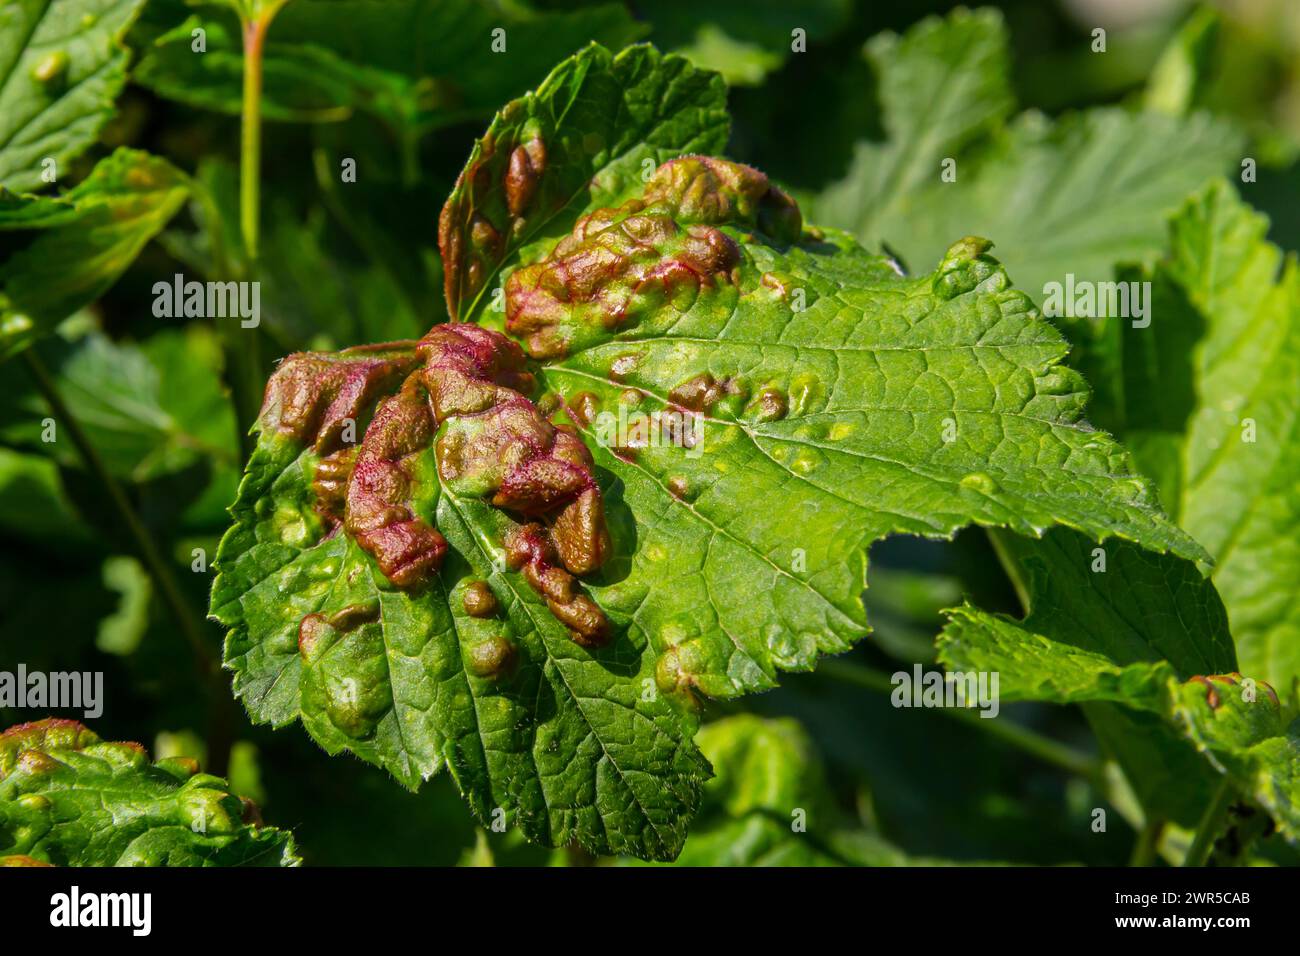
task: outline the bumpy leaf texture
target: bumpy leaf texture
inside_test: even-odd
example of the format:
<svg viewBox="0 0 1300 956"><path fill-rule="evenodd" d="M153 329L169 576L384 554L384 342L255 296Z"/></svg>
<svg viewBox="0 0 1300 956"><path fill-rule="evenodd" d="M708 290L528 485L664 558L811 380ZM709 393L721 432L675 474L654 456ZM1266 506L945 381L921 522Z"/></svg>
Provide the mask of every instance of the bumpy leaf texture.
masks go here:
<svg viewBox="0 0 1300 956"><path fill-rule="evenodd" d="M151 764L140 744L102 741L90 730L75 721L50 719L11 728L0 735L0 865L125 866L296 866L299 862L291 833L261 825L256 806L228 792L225 780L199 772L197 762L185 757L168 758Z"/></svg>
<svg viewBox="0 0 1300 956"><path fill-rule="evenodd" d="M862 599L868 545L891 532L946 536L973 522L1035 536L1058 524L1201 560L1200 547L1166 521L1121 447L1081 421L1086 392L1080 376L1060 364L1068 346L976 238L958 241L931 272L910 278L842 235L804 226L797 206L758 170L694 153L721 149L726 137L725 90L716 76L643 46L615 55L594 46L560 65L537 92L506 105L474 150L439 222L452 325L435 327L422 340L288 357L269 384L255 451L219 555L212 614L230 628L225 657L253 718L282 726L298 719L330 753L348 749L411 785L446 766L481 820L504 808L532 839L662 860L677 855L709 767L692 743L699 701L773 687L780 670L809 670L821 654L845 651L868 630Z"/></svg>

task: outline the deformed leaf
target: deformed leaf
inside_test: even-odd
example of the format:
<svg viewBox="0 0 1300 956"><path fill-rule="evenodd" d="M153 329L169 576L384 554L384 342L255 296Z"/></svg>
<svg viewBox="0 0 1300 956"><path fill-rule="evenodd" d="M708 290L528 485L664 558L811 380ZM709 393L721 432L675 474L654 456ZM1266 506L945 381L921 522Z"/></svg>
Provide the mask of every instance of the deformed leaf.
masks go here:
<svg viewBox="0 0 1300 956"><path fill-rule="evenodd" d="M0 735L0 865L123 866L296 866L299 862L291 833L261 825L256 806L228 792L225 780L199 772L196 761L180 756L151 763L139 744L107 742L76 721L49 719L11 728Z"/></svg>
<svg viewBox="0 0 1300 956"><path fill-rule="evenodd" d="M726 88L718 74L693 68L683 57L663 56L649 46L633 46L616 55L595 44L558 65L536 91L506 105L474 147L440 218L439 231L449 312L453 320L466 317L491 285L498 266L518 250L527 258L530 242L548 243L568 231L583 211L612 204L642 186L646 169L686 152L721 152L727 140Z"/></svg>
<svg viewBox="0 0 1300 956"><path fill-rule="evenodd" d="M637 47L614 56L594 46L558 67L537 93L506 106L477 147L442 216L449 306L464 322L434 327L423 339L286 358L268 386L255 449L218 556L211 613L229 628L225 657L253 719L281 726L297 719L331 753L348 749L411 785L446 766L482 822L501 808L534 840L656 859L676 857L709 767L692 742L700 696L729 697L772 687L780 670L811 669L820 654L846 650L868 630L861 598L869 544L894 532L944 537L969 524L1004 526L1033 537L1058 524L1199 561L1205 553L1164 519L1123 449L1082 421L1086 387L1062 362L1067 345L975 237L956 242L933 272L909 278L842 235L804 227L797 205L755 168L682 151L726 139L719 82L675 58ZM501 269L500 314L486 292Z"/></svg>

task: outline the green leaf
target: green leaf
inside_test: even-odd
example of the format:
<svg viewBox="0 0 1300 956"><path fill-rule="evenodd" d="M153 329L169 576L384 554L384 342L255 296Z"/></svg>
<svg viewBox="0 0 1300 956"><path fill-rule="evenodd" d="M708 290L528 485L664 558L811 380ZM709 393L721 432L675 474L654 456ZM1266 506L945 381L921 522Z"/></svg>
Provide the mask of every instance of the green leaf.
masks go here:
<svg viewBox="0 0 1300 956"><path fill-rule="evenodd" d="M497 268L511 253L533 258L543 245L568 231L583 211L614 204L640 186L644 170L681 154L721 152L727 141L726 88L717 74L693 68L683 57L663 56L650 46L633 46L616 55L595 45L560 63L537 89L500 111L474 149L442 213L439 232L449 312L453 320L470 313L492 283ZM517 169L517 197L529 199L513 212L505 185L513 163Z"/></svg>
<svg viewBox="0 0 1300 956"><path fill-rule="evenodd" d="M954 610L939 640L939 657L950 672L998 672L1002 700L1039 700L1060 703L1107 702L1158 715L1183 743L1201 753L1216 772L1226 775L1242 795L1252 798L1273 815L1281 831L1293 839L1300 836L1300 729L1267 682L1237 673L1225 614L1213 585L1184 560L1145 553L1124 544L1108 547L1105 571L1099 571L1091 545L1076 534L1057 531L1037 543L998 537L1028 596L1030 611L1023 623L965 606ZM1125 764L1129 774L1144 775L1160 766ZM1185 822L1188 814L1180 811L1174 817ZM1176 789L1171 798L1187 797ZM1162 754L1160 762L1178 757Z"/></svg>
<svg viewBox="0 0 1300 956"><path fill-rule="evenodd" d="M957 235L978 234L997 239L1000 257L1021 287L1036 292L1072 273L1077 280L1104 281L1117 258L1140 258L1159 249L1165 216L1191 191L1211 177L1236 166L1243 146L1242 138L1231 126L1202 114L1183 117L1100 108L1069 115L1054 123L1030 111L1004 127L1000 121L1011 105L1006 93L1005 29L995 14L954 13L945 20L924 20L900 40L871 48L879 74L887 142L862 145L847 176L818 198L811 212L819 221L851 230L872 249L883 242L913 268L934 261ZM943 181L943 160L954 160L955 181Z"/></svg>
<svg viewBox="0 0 1300 956"><path fill-rule="evenodd" d="M183 330L163 330L141 343L115 342L93 329L56 357L55 381L64 399L112 472L138 483L177 472L201 462L237 467L236 425L220 379L222 360L215 334L204 326L192 325ZM69 467L79 465L81 460L69 441L43 441L45 405L34 392L24 396L16 415L0 417L0 436L50 455Z"/></svg>
<svg viewBox="0 0 1300 956"><path fill-rule="evenodd" d="M1190 562L1173 555L1155 554L1121 541L1097 544L1074 532L1059 529L1035 542L999 533L995 536L1001 553L1010 561L1031 608L1024 627L1101 656L1119 666L1149 662L1167 662L1182 680L1197 674L1232 672L1237 664L1225 609L1212 583ZM1008 699L1039 699L1013 689L1020 675L1008 674L1003 677L1002 694Z"/></svg>
<svg viewBox="0 0 1300 956"><path fill-rule="evenodd" d="M232 629L226 644L226 663L236 671L235 688L256 720L282 725L301 716L307 731L332 754L345 749L387 768L411 788L446 765L481 821L490 822L496 807L508 809L530 838L558 846L576 838L593 851L671 859L679 849L707 767L691 745L683 716L667 700L644 695L646 682L653 686L653 661L634 664L646 672L635 678L618 650L586 654L517 575L494 566L501 515L483 502L458 498L438 483L430 449L418 473L431 475L426 507L454 549L427 590L411 594L391 584L347 533L325 537L313 484L320 458L265 425L233 512L238 522L221 543L212 598L212 615ZM499 675L478 666L475 649L507 640L517 662L503 688L497 689ZM463 609L466 587L485 580L503 607L503 619L476 619ZM335 623L308 639L302 625L309 614ZM375 353L355 352L358 363Z"/></svg>
<svg viewBox="0 0 1300 956"><path fill-rule="evenodd" d="M593 39L616 49L638 38L644 31L619 4L605 4L575 12L541 12L468 0L334 0L290 3L277 13L268 34L264 63L263 116L272 121L335 122L361 111L378 117L403 141L452 122L488 115L503 100L518 94L543 78L551 65ZM237 19L227 11L207 9L197 12L176 2L163 2L136 33L142 56L134 80L169 99L234 115L241 110L243 54ZM205 30L206 53L193 53L194 29ZM504 30L505 51L494 51L495 29Z"/></svg>
<svg viewBox="0 0 1300 956"><path fill-rule="evenodd" d="M6 533L56 546L75 547L89 543L91 536L64 492L55 463L43 456L25 454L6 448L0 448L0 528Z"/></svg>
<svg viewBox="0 0 1300 956"><path fill-rule="evenodd" d="M715 769L715 777L706 785L700 814L676 864L680 866L873 866L936 865L942 861L913 858L850 818L838 807L828 785L822 761L810 737L796 720L740 715L704 725L696 741Z"/></svg>
<svg viewBox="0 0 1300 956"><path fill-rule="evenodd" d="M10 253L0 263L0 359L15 354L39 336L50 333L58 322L100 297L183 204L189 190L184 175L163 160L135 150L120 149L96 165L90 175L57 202L35 197L10 197L0 207L0 230L21 230L4 237L18 244L16 251L8 242L0 248Z"/></svg>
<svg viewBox="0 0 1300 956"><path fill-rule="evenodd" d="M92 731L74 721L50 719L11 728L0 735L0 866L4 861L65 866L293 866L299 863L291 833L260 825L255 806L227 792L225 780L198 772L197 763L190 758L172 758L152 764L139 744L102 742Z"/></svg>
<svg viewBox="0 0 1300 956"><path fill-rule="evenodd" d="M598 602L638 640L665 650L665 668L709 696L728 697L773 687L778 670L808 670L820 654L843 652L868 631L861 598L870 543L897 532L945 538L968 524L1005 527L1034 537L1056 523L1078 528L1097 539L1117 536L1196 559L1204 552L1161 518L1149 486L1114 441L1081 421L1087 387L1060 363L1068 347L976 239L956 244L933 273L905 279L862 251L813 240L783 248L756 238L745 242L740 282L700 296L685 314L668 308L544 367L544 383L568 405L591 408L582 432L632 523L616 580L595 589ZM705 417L698 449L684 449L653 440L647 447L619 448L613 440L621 413L648 423L680 406L682 389L702 379L718 383L721 396ZM793 311L795 289L806 292L806 309ZM764 412L765 394L784 414Z"/></svg>
<svg viewBox="0 0 1300 956"><path fill-rule="evenodd" d="M100 622L96 639L96 647L107 654L126 655L135 651L144 637L149 623L149 607L152 594L152 582L143 566L135 558L119 555L105 559L102 576L105 587L120 594L119 605L113 613Z"/></svg>
<svg viewBox="0 0 1300 956"><path fill-rule="evenodd" d="M19 0L0 8L0 187L15 192L35 191L51 181L49 174L61 177L67 164L92 144L112 113L113 104L125 81L128 55L121 40L143 5L143 0ZM54 160L52 169L45 161Z"/></svg>
<svg viewBox="0 0 1300 956"><path fill-rule="evenodd" d="M831 187L810 212L817 221L851 230L870 248L878 248L882 240L893 244L911 241L917 225L911 207L925 186L939 178L941 160L959 155L963 148L999 127L1015 105L1010 87L1006 32L998 12L957 10L946 19L930 16L901 37L888 32L872 38L864 52L876 73L883 116L884 142L863 141L857 146L850 170L841 183ZM916 261L930 262L956 237L977 232L1004 241L1007 233L977 230L974 222L959 224L938 250L928 248ZM907 230L896 228L900 221L907 222Z"/></svg>
<svg viewBox="0 0 1300 956"><path fill-rule="evenodd" d="M1196 9L1175 35L1154 67L1144 95L1145 109L1177 116L1185 114L1201 101L1209 76L1211 61L1218 41L1219 14L1211 8L1201 7Z"/></svg>
<svg viewBox="0 0 1300 956"><path fill-rule="evenodd" d="M673 155L726 138L720 83L677 58L636 47L615 57L594 46L559 67L536 94L507 105L477 147L441 218L451 311L483 323L436 326L421 340L289 357L270 381L254 452L217 559L211 614L229 628L225 657L253 719L281 726L298 719L329 753L347 750L388 769L409 787L446 766L482 822L502 807L532 840L663 860L676 857L708 767L691 742L699 696L731 697L772 687L780 670L811 669L820 654L845 651L868 630L861 598L870 543L895 532L944 537L969 524L1005 526L1034 537L1057 523L1200 560L1201 548L1166 522L1121 448L1083 422L1083 381L1060 364L1068 346L975 238L958 241L931 274L908 279L843 236L802 229L797 207L758 171L716 159ZM620 410L659 414L698 410L698 440L640 443L609 432ZM491 309L490 276L503 262L505 319Z"/></svg>
<svg viewBox="0 0 1300 956"><path fill-rule="evenodd" d="M1121 280L1151 282L1151 326L1135 328L1128 320L1102 319L1078 362L1111 400L1099 410L1105 422L1131 443L1142 470L1159 477L1161 494L1176 521L1206 547L1215 559L1214 580L1228 611L1243 672L1267 681L1290 697L1300 676L1300 610L1290 596L1300 571L1300 458L1300 415L1294 403L1294 383L1300 379L1300 274L1295 261L1266 240L1268 220L1245 205L1226 182L1216 183L1189 199L1170 224L1169 253L1151 268L1121 270Z"/></svg>
<svg viewBox="0 0 1300 956"><path fill-rule="evenodd" d="M703 7L688 0L657 0L652 4L640 5L654 27L651 39L659 46L684 55L701 68L718 71L731 86L761 84L766 75L781 66L791 54L795 29L802 30L805 42L824 40L844 26L852 11L852 4L845 0L817 0L792 6L779 0L722 0Z"/></svg>

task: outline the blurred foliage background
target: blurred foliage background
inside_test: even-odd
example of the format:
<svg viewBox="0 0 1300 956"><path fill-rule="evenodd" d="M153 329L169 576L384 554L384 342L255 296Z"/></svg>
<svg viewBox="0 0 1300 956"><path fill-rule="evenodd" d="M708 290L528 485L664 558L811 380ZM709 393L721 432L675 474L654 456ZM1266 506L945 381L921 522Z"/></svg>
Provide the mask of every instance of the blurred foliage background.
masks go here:
<svg viewBox="0 0 1300 956"><path fill-rule="evenodd" d="M494 108L535 85L556 61L592 39L613 47L645 39L722 71L732 85L733 158L762 167L812 207L853 171L857 147L889 136L868 41L953 7L937 0L884 3L822 0L795 5L769 0L490 4L466 0L408 0L354 5L359 17L340 31L330 1L294 0L270 28L267 50L262 198L262 322L251 368L231 364L221 330L208 320L155 318L151 288L161 278L239 275L237 188L241 59L236 18L224 8L150 0L127 35L134 71L114 118L66 178L74 182L117 145L135 146L167 158L197 183L189 203L104 297L33 347L173 571L170 584L147 572L107 488L88 474L71 441L41 441L48 407L23 362L5 361L0 425L0 661L35 669L104 671L106 707L95 728L106 738L140 740L165 754L192 753L262 805L266 821L294 829L309 864L594 863L478 830L445 774L414 795L358 760L326 757L303 734L252 727L222 681L203 677L202 650L219 655L221 629L203 620L213 555L243 466L243 436L272 363L287 352L417 336L445 316L436 243L437 211ZM848 862L929 859L1120 864L1129 858L1134 834L1119 823L1103 839L1089 829L1098 781L1067 772L973 722L940 712L900 710L830 666L813 675L787 676L778 692L707 710L711 718L751 713L787 721L733 723L734 734L704 741L720 771L683 862ZM1007 0L996 4L1010 35L1011 86L1020 108L1055 116L1102 104L1151 106L1152 88L1231 122L1260 167L1246 198L1271 216L1273 241L1300 250L1300 6L1289 0L1226 0L1200 8L1178 0ZM1018 605L982 533L944 543L890 539L873 552L867 605L878 633L849 659L888 672L931 658L941 610L967 596L984 607L1015 612ZM843 824L810 858L783 847L773 809L798 800L824 806ZM1007 719L1085 753L1096 744L1074 708L1008 707ZM489 55L486 36L496 24L507 28L508 54ZM343 157L357 159L358 182L341 187L336 172ZM790 53L790 22L807 29L807 52ZM189 53L194 26L207 30L207 55ZM0 727L45 715L0 709ZM1179 85L1180 49L1197 64L1190 82ZM1106 55L1091 51L1095 27L1107 30Z"/></svg>

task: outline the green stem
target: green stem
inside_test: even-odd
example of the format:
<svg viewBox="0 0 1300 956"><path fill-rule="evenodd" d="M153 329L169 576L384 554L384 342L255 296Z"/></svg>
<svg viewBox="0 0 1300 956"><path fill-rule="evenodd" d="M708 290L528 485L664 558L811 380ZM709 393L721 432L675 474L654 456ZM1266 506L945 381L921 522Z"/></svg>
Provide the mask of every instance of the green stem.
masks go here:
<svg viewBox="0 0 1300 956"><path fill-rule="evenodd" d="M1227 813L1235 797L1235 791L1226 778L1220 785L1207 807L1198 826L1191 846L1188 850L1182 865L1186 867L1197 867L1204 866L1209 858L1215 841L1222 830Z"/></svg>
<svg viewBox="0 0 1300 956"><path fill-rule="evenodd" d="M261 140L262 131L261 110L266 34L273 19L286 0L272 0L264 5L253 4L240 15L244 46L240 157L240 224L245 256L245 281L255 280L259 255ZM249 457L252 447L248 432L258 411L263 384L259 335L256 329L246 330L242 327L227 334L227 365L237 421L237 436L244 459ZM241 336L239 349L235 347L235 336Z"/></svg>
<svg viewBox="0 0 1300 956"><path fill-rule="evenodd" d="M1000 532L996 529L986 529L988 538L996 554L1016 593L1024 614L1028 615L1031 610L1031 601L1028 589L1019 566L1012 558L1006 548L1004 532Z"/></svg>
<svg viewBox="0 0 1300 956"><path fill-rule="evenodd" d="M261 123L261 100L263 81L263 56L266 33L275 11L271 12L242 19L244 44L243 93L241 120L241 136L240 225L246 253L250 265L256 261L258 254L260 197Z"/></svg>
<svg viewBox="0 0 1300 956"><path fill-rule="evenodd" d="M206 643L199 623L200 617L185 599L173 572L154 539L120 485L63 400L54 381L33 347L23 352L25 363L39 391L63 430L70 436L87 469L106 491L123 524L127 529L143 562L190 649L203 679L212 686L213 700L208 742L209 770L220 775L225 774L230 746L230 697L225 687L218 661Z"/></svg>
<svg viewBox="0 0 1300 956"><path fill-rule="evenodd" d="M1087 779L1103 793L1107 789L1101 763L1086 754L1011 721L982 718L976 711L963 707L937 709L944 715L976 726L1007 743L1041 760ZM895 689L891 676L881 671L839 660L827 660L819 666L818 671L834 679L879 693L890 694Z"/></svg>
<svg viewBox="0 0 1300 956"><path fill-rule="evenodd" d="M1159 843L1167 821L1160 817L1153 816L1147 818L1138 834L1129 863L1129 867L1147 867L1152 865L1156 858Z"/></svg>
<svg viewBox="0 0 1300 956"><path fill-rule="evenodd" d="M217 670L216 660L206 644L196 622L197 616L185 601L170 567L164 559L154 539L127 498L122 488L69 410L44 364L34 350L29 348L22 353L28 368L39 390L57 420L70 436L86 466L105 490L136 545L141 557L205 674L211 674Z"/></svg>

